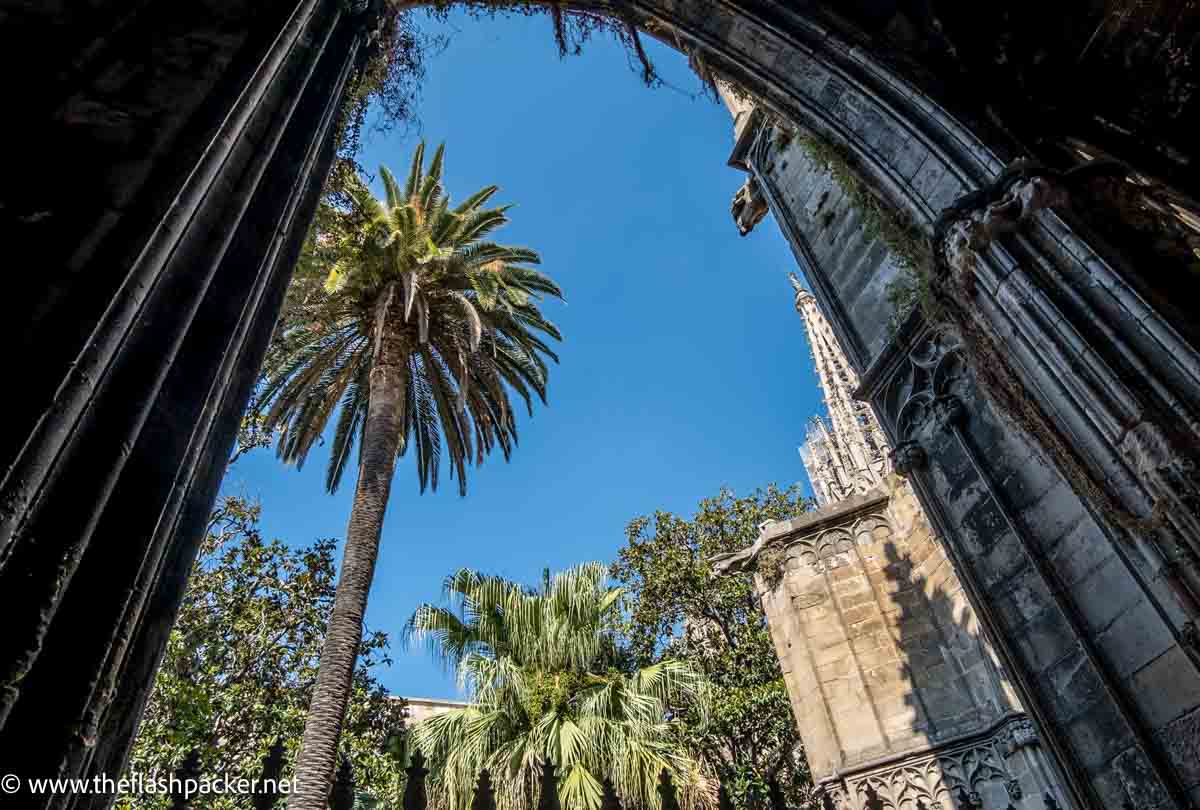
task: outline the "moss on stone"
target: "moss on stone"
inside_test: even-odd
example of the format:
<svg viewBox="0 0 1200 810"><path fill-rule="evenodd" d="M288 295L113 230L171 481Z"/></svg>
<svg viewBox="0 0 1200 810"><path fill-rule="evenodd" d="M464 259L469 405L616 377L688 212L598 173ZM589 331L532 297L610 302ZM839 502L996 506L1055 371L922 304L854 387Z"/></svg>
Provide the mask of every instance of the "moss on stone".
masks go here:
<svg viewBox="0 0 1200 810"><path fill-rule="evenodd" d="M829 173L860 215L862 230L870 239L881 239L901 272L898 277L887 285L886 294L893 309L889 324L894 332L914 308L919 307L930 320L938 320L938 303L932 289L932 254L928 239L924 234L897 211L889 207L872 192L852 167L841 150L815 135L804 133L793 139L813 162Z"/></svg>

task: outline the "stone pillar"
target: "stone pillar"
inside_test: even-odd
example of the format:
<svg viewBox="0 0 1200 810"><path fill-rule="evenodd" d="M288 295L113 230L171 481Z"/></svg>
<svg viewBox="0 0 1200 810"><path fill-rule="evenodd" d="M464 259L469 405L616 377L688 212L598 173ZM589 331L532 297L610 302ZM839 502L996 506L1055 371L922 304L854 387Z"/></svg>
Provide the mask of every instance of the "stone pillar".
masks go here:
<svg viewBox="0 0 1200 810"><path fill-rule="evenodd" d="M132 8L26 6L6 18L6 32L20 30L23 50L54 42L67 49L23 131L26 164L48 168L43 176L15 171L18 204L4 206L16 254L43 257L37 269L23 274L29 305L10 314L17 377L27 388L8 417L3 439L7 467L0 485L0 606L8 628L0 637L0 763L18 776L119 776L185 586L221 475L333 154L335 128L347 84L366 52L377 9L326 0L266 0L219 4L141 3ZM108 807L112 796L21 796L22 807Z"/></svg>
<svg viewBox="0 0 1200 810"><path fill-rule="evenodd" d="M984 130L966 126L925 94L881 76L868 53L854 48L835 71L809 62L795 71L818 98L798 107L760 88L770 106L738 131L730 163L752 173L754 191L787 237L808 287L861 382L857 397L871 402L910 479L1007 671L1077 807L1200 808L1200 426L1200 328L1180 307L1196 297L1195 251L1200 247L1200 204L1146 171L1115 162L1078 139L1065 138L1068 154L1052 168L1011 157ZM915 310L896 307L904 299L922 303Z"/></svg>
<svg viewBox="0 0 1200 810"><path fill-rule="evenodd" d="M918 808L1043 808L1047 793L1061 807L1071 805L1010 683L976 619L944 548L933 534L905 480L891 474L885 488L850 497L790 520L768 524L753 548L717 561L719 571L754 571L815 784L826 802L837 808Z"/></svg>

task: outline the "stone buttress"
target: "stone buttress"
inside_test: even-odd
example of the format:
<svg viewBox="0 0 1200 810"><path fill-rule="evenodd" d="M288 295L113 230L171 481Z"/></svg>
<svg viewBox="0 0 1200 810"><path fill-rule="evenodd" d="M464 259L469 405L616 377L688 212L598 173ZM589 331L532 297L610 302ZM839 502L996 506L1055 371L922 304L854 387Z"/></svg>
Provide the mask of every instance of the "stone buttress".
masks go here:
<svg viewBox="0 0 1200 810"><path fill-rule="evenodd" d="M753 571L813 776L826 807L842 808L1038 808L1070 805L1033 726L971 608L941 540L935 536L908 483L895 472L873 413L849 395L859 383L808 292L797 287L796 309L804 316L829 414L814 449L812 431L804 458L816 494L817 508L791 520L765 524L754 547L716 561L719 571Z"/></svg>

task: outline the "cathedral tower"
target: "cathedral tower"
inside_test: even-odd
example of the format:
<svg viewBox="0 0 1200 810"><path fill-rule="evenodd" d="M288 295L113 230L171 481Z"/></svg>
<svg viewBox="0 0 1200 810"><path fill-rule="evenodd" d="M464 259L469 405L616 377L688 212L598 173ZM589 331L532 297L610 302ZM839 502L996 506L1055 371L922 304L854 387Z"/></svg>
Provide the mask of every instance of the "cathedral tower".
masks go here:
<svg viewBox="0 0 1200 810"><path fill-rule="evenodd" d="M884 484L891 468L883 433L869 405L854 398L853 393L860 383L828 323L821 314L813 295L803 288L795 274L790 274L795 292L795 306L803 319L828 414L828 419L816 416L811 419L805 442L800 452L818 504L825 505L837 502L852 494L863 494Z"/></svg>

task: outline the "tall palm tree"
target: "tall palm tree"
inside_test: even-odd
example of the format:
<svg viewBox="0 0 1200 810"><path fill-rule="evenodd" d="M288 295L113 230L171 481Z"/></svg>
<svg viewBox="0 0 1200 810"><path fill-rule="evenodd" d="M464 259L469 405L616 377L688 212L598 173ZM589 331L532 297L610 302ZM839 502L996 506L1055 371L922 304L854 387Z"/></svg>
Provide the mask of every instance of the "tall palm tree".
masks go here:
<svg viewBox="0 0 1200 810"><path fill-rule="evenodd" d="M559 794L565 810L596 810L600 805L604 780L610 780L627 807L653 808L659 804L654 785L664 767L683 790L684 806L711 805L713 783L701 773L697 761L686 750L670 709L692 704L706 713L706 687L700 676L683 662L668 660L631 672L620 655L611 628L619 616L621 589L607 587L605 566L590 562L546 579L537 592L507 580L464 569L449 576L444 585L452 606L421 605L406 627L409 640L424 640L436 657L456 670L461 685L472 694L472 704L431 717L413 726L410 743L425 754L430 767L430 803L439 810L466 810L480 769L490 770L499 810L523 810L537 805L538 773L546 759L558 765Z"/></svg>
<svg viewBox="0 0 1200 810"><path fill-rule="evenodd" d="M543 317L537 305L543 294L561 298L559 287L531 267L540 261L535 251L488 242L488 235L507 222L504 208L484 207L498 187L487 186L453 208L441 184L444 146L439 146L426 170L423 143L414 155L406 183L402 187L386 168L380 169L387 200L376 200L361 180L350 185L350 205L340 230L314 236L311 247L329 264L323 285L301 274L268 362L262 395L268 428L279 431L278 451L282 459L300 465L336 413L326 485L331 492L338 486L357 439L359 443L358 477L335 600L296 769L298 787L289 802L290 810L325 810L336 765L336 755L397 457L412 450L421 491L436 486L443 457L465 495L467 462L479 463L497 445L507 459L518 437L510 393L516 391L532 414L532 395L545 401L548 358L558 360L543 338L561 339L557 328Z"/></svg>

